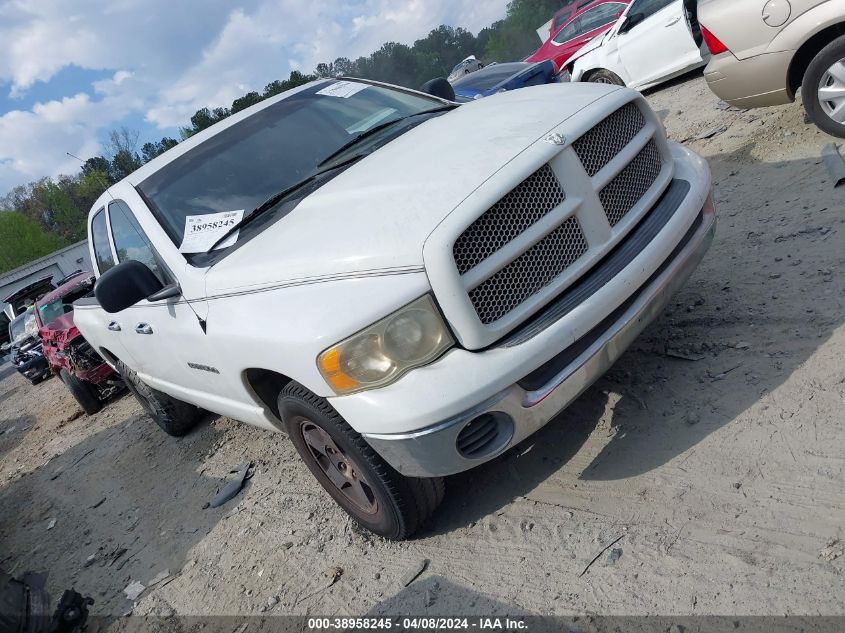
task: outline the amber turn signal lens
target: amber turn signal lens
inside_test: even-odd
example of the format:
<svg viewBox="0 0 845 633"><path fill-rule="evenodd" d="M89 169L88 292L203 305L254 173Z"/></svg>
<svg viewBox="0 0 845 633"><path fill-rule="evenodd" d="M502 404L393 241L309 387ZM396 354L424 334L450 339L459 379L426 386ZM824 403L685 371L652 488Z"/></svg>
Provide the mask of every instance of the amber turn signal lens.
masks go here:
<svg viewBox="0 0 845 633"><path fill-rule="evenodd" d="M342 371L340 367L340 350L337 348L331 348L322 354L319 358L319 363L322 374L333 388L339 393L347 392L355 389L359 383L354 379Z"/></svg>

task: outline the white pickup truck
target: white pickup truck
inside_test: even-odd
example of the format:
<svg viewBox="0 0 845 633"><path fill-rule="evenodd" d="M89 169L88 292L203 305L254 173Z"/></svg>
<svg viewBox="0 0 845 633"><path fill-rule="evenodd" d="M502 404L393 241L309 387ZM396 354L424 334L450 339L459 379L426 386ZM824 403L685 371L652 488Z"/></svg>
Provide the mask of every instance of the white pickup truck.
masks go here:
<svg viewBox="0 0 845 633"><path fill-rule="evenodd" d="M539 430L605 372L693 272L710 245L716 224L707 162L666 138L662 125L638 92L599 84L552 85L509 92L461 106L428 94L371 82L329 79L306 85L255 105L188 139L113 186L93 206L89 219L90 249L98 279L94 297L75 303L75 323L89 342L116 367L152 418L170 435L185 434L205 410L271 430L285 430L316 479L355 520L373 532L394 539L408 538L437 507L444 494L443 477L486 463Z"/></svg>

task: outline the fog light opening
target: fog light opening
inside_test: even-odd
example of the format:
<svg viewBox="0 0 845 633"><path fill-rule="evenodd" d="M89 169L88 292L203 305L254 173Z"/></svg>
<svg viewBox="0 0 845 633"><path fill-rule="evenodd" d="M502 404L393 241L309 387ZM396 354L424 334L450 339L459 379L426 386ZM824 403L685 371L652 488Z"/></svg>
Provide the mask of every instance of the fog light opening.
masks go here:
<svg viewBox="0 0 845 633"><path fill-rule="evenodd" d="M468 459L482 459L498 453L509 444L513 437L514 427L512 418L507 414L500 412L489 412L481 415L468 422L457 436L456 447L460 455Z"/></svg>

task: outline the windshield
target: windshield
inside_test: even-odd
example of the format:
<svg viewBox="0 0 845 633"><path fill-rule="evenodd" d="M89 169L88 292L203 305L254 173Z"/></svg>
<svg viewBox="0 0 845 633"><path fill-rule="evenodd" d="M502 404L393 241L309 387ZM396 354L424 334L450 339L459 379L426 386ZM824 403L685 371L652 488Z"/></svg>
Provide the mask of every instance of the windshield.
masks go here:
<svg viewBox="0 0 845 633"><path fill-rule="evenodd" d="M43 325L48 325L57 318L69 312L74 311L72 305L74 301L85 297L91 294L91 283L87 282L79 285L64 295L49 302L38 306L39 316Z"/></svg>
<svg viewBox="0 0 845 633"><path fill-rule="evenodd" d="M33 312L31 309L19 316L10 323L9 328L10 337L13 344L17 344L25 338L29 336L34 336L37 332L37 326Z"/></svg>
<svg viewBox="0 0 845 633"><path fill-rule="evenodd" d="M247 213L275 194L308 177L322 161L358 135L378 125L443 106L443 102L429 97L359 82L337 80L320 83L282 100L225 129L173 161L140 183L137 187L174 243L179 246L184 236L187 216L243 210Z"/></svg>
<svg viewBox="0 0 845 633"><path fill-rule="evenodd" d="M471 88L481 90L488 90L501 83L512 76L529 67L531 64L518 62L493 65L466 76L454 82L453 86L456 88Z"/></svg>

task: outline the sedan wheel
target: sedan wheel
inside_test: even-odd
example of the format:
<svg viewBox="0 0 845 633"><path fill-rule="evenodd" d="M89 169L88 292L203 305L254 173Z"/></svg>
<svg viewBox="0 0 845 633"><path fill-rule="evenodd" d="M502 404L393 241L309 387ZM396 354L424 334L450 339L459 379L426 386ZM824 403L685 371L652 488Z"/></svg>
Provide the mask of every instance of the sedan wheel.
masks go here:
<svg viewBox="0 0 845 633"><path fill-rule="evenodd" d="M845 138L845 36L840 36L822 49L810 63L802 80L802 94L804 106L810 119L822 130L834 136Z"/></svg>
<svg viewBox="0 0 845 633"><path fill-rule="evenodd" d="M818 97L821 107L825 114L838 123L845 123L845 58L834 63L823 75L818 90Z"/></svg>

